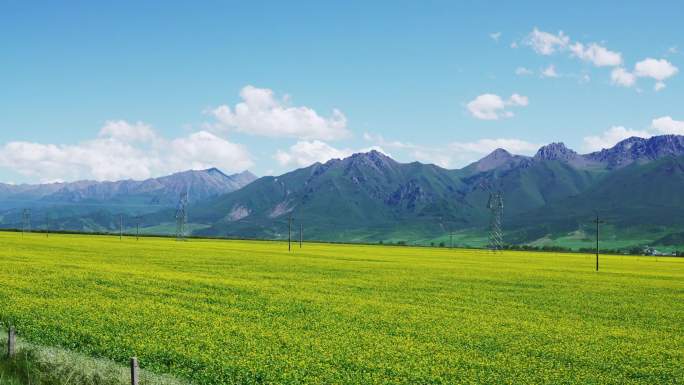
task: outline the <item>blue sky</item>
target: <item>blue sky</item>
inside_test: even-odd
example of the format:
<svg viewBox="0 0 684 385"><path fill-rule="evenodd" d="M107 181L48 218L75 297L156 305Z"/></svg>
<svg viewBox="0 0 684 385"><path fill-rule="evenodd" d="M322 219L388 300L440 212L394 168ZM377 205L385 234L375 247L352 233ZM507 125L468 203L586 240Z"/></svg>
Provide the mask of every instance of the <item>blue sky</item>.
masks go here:
<svg viewBox="0 0 684 385"><path fill-rule="evenodd" d="M683 2L576 2L563 7L546 2L420 1L275 2L37 2L0 1L1 65L0 84L0 181L16 183L82 179L147 178L185 169L216 166L230 173L248 168L259 175L276 174L314 162L376 147L401 161L420 160L456 169L498 147L531 155L539 145L560 140L580 152L600 149L630 135L684 134L684 81Z"/></svg>

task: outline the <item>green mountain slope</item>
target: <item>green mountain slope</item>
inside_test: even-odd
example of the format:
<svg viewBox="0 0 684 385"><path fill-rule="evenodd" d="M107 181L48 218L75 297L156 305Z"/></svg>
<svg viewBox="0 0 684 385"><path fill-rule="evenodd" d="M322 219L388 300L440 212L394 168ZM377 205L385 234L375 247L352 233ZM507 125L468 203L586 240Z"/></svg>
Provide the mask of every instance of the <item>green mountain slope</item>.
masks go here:
<svg viewBox="0 0 684 385"><path fill-rule="evenodd" d="M209 228L201 230L197 234L210 235L269 237L286 237L287 219L292 215L297 223L305 224L308 237L333 240L377 240L394 231L421 233L438 231L444 222L456 223L461 226L470 226L480 220L479 210L464 200L463 184L454 172L436 166L417 163L401 164L378 152L374 151L314 165L277 177L261 178L241 190L194 206L190 208L190 221L211 224Z"/></svg>
<svg viewBox="0 0 684 385"><path fill-rule="evenodd" d="M306 226L307 237L330 240L375 241L396 238L400 239L437 238L449 230L480 228L487 224L489 215L486 206L490 188L501 189L505 194L513 212L524 212L581 192L600 176L595 172L576 169L562 162L516 158L513 166L498 162L481 173L475 165L463 170L452 171L419 163L401 164L378 152L356 154L348 158L315 165L280 176L262 178L240 190L190 207L190 222L209 225L195 233L203 235L283 238L287 236L287 220L291 214L294 218L297 231L300 223Z"/></svg>
<svg viewBox="0 0 684 385"><path fill-rule="evenodd" d="M617 231L635 230L652 233L654 238L661 232L684 228L684 193L684 157L669 156L644 164L632 164L609 174L582 193L559 201L517 216L507 217L506 225L512 241L526 241L545 236L559 236L578 229L587 229L591 227L591 219L598 213L607 225Z"/></svg>

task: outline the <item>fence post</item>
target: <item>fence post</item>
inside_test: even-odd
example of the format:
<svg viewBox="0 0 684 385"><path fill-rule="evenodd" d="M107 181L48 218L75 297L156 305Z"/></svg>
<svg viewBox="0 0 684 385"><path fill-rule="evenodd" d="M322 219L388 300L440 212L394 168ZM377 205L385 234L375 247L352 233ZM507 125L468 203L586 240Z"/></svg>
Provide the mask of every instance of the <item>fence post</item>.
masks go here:
<svg viewBox="0 0 684 385"><path fill-rule="evenodd" d="M139 375L138 374L139 368L138 361L136 357L132 357L130 361L131 375L131 385L138 385L138 379Z"/></svg>
<svg viewBox="0 0 684 385"><path fill-rule="evenodd" d="M13 326L10 326L8 332L8 349L7 356L10 358L14 356L16 351L16 335L15 330Z"/></svg>

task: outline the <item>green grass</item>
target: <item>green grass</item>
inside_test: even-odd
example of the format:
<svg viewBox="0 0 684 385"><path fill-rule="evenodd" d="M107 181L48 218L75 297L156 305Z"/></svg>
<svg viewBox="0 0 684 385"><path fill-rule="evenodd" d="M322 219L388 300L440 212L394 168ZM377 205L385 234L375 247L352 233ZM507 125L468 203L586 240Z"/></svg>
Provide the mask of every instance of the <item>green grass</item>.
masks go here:
<svg viewBox="0 0 684 385"><path fill-rule="evenodd" d="M619 230L610 225L603 225L600 230L600 249L627 250L634 247L655 246L659 251L666 252L684 250L684 246L678 245L663 246L654 241L672 233L673 229L664 227L642 228L635 226L626 230ZM568 233L555 236L547 236L528 243L534 246L559 246L576 250L584 248L594 249L596 240L594 227L586 226L585 228Z"/></svg>
<svg viewBox="0 0 684 385"><path fill-rule="evenodd" d="M117 364L109 360L92 358L78 353L58 348L40 346L18 339L17 354L10 359L0 360L0 385L78 385L82 384L93 385L125 385L130 384L130 367ZM156 375L145 370L139 370L139 385L180 385L186 383L170 376L162 375ZM6 352L6 337L0 344L1 351ZM7 332L0 329L4 334Z"/></svg>
<svg viewBox="0 0 684 385"><path fill-rule="evenodd" d="M493 254L484 251L428 248L311 244L288 254L286 243L198 240L184 242L150 238L136 239L100 236L56 235L49 238L34 234L21 239L19 234L0 233L0 320L15 324L23 338L37 345L62 347L91 357L106 358L124 364L135 354L144 368L192 380L195 384L412 384L497 383L522 384L677 384L684 378L684 259L605 256L599 274L593 271L593 258L587 255L511 252Z"/></svg>
<svg viewBox="0 0 684 385"><path fill-rule="evenodd" d="M23 385L20 381L18 377L9 369L5 367L1 362L0 364L0 385Z"/></svg>

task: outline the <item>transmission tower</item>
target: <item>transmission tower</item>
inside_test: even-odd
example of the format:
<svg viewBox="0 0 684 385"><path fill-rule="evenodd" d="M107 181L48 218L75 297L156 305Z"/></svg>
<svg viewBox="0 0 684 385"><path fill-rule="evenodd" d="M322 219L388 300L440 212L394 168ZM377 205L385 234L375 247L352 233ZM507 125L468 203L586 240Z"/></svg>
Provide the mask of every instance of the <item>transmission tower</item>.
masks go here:
<svg viewBox="0 0 684 385"><path fill-rule="evenodd" d="M188 194L187 190L180 194L180 198L177 207L175 216L176 222L176 240L185 240L186 232L187 215Z"/></svg>
<svg viewBox="0 0 684 385"><path fill-rule="evenodd" d="M598 273L599 269L599 228L600 224L605 223L601 220L600 220L598 212L596 212L596 217L594 221L593 222L596 226L596 246L595 250L596 256L596 266L595 268Z"/></svg>
<svg viewBox="0 0 684 385"><path fill-rule="evenodd" d="M503 195L501 191L495 192L490 191L489 198L487 206L490 211L490 222L489 245L489 249L493 251L501 250L503 246L502 218L503 216Z"/></svg>
<svg viewBox="0 0 684 385"><path fill-rule="evenodd" d="M292 221L293 219L291 213L288 218L288 251L291 251L291 247L292 231Z"/></svg>
<svg viewBox="0 0 684 385"><path fill-rule="evenodd" d="M24 209L22 213L22 235L27 232L31 232L31 210L29 209Z"/></svg>

